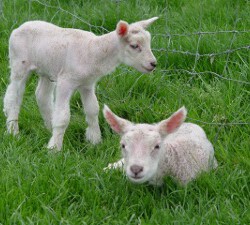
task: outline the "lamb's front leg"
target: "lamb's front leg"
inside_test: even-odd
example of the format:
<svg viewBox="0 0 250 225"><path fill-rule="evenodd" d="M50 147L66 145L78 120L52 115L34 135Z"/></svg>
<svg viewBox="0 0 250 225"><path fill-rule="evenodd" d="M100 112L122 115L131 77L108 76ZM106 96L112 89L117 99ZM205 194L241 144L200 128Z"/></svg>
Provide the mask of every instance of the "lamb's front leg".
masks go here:
<svg viewBox="0 0 250 225"><path fill-rule="evenodd" d="M7 129L8 133L15 135L17 135L19 131L18 122L18 117L20 110L22 100L25 88L26 81L29 75L28 72L26 73L21 69L16 73L13 72L13 68L11 68L12 70L11 77L11 81L7 89L4 99L4 110L3 110L7 118L7 123L6 121Z"/></svg>
<svg viewBox="0 0 250 225"><path fill-rule="evenodd" d="M100 142L101 140L101 132L99 127L98 116L99 110L99 106L95 93L95 87L94 85L89 87L85 87L81 86L79 89L80 95L81 93L81 98L86 116L86 121L88 125L88 127L86 131L86 139L92 143L92 144L96 144Z"/></svg>
<svg viewBox="0 0 250 225"><path fill-rule="evenodd" d="M52 136L48 144L48 148L52 149L55 148L60 151L62 146L63 141L63 137L70 120L70 99L72 94L75 89L75 88L69 81L65 80L57 82L55 102L52 121Z"/></svg>

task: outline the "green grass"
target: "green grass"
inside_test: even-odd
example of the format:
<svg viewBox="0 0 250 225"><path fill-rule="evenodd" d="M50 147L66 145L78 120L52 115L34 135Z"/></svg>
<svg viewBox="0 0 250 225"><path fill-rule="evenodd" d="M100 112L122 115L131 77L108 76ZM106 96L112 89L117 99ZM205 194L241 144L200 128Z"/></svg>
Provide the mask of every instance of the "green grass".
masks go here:
<svg viewBox="0 0 250 225"><path fill-rule="evenodd" d="M113 30L118 20L122 19L131 22L155 16L161 17L149 30L152 34L152 47L158 60L158 68L153 74L143 75L133 69L121 66L112 74L102 79L98 84L96 90L100 105L108 104L115 113L136 122L145 122L152 123L164 119L184 104L189 111L187 121L196 122L205 129L215 148L215 154L219 163L218 169L202 176L184 188L177 185L170 178L166 178L163 187L157 188L146 185L136 185L131 183L118 171L103 172L103 167L120 158L119 137L110 130L101 113L99 117L104 141L95 147L85 141L84 133L86 126L78 92L73 97L71 103L71 121L66 133L62 153L50 154L45 147L51 135L45 128L37 107L34 95L37 77L33 77L27 85L19 120L21 133L17 138L6 134L4 114L0 113L0 205L0 224L123 224L159 224L250 224L250 90L249 49L243 49L226 54L200 57L195 65L195 55L176 53L172 50L202 54L219 53L244 46L249 46L250 32L208 34L200 36L192 33L211 31L250 31L250 2L241 0L199 1L192 0L162 1L151 0L147 1L138 1L56 0L46 1L47 6L36 1L15 0L11 1L0 1L0 63L1 79L0 86L1 96L0 107L2 112L2 100L9 81L8 54L8 38L12 30L27 20L39 19L49 21L61 26L90 30L98 34ZM167 51L156 51L163 48ZM215 74L223 76L224 80ZM199 73L194 75L189 72Z"/></svg>

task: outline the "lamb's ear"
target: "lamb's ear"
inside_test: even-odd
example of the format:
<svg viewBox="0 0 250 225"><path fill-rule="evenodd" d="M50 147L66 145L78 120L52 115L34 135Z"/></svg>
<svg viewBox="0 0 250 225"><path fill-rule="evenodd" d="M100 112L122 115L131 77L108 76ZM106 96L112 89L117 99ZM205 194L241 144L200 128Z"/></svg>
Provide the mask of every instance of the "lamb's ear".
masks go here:
<svg viewBox="0 0 250 225"><path fill-rule="evenodd" d="M161 135L165 136L171 133L172 133L178 129L182 124L186 118L187 112L186 108L184 106L177 111L171 116L168 119L164 120L157 124L159 131Z"/></svg>
<svg viewBox="0 0 250 225"><path fill-rule="evenodd" d="M123 134L125 131L127 126L131 125L131 122L122 118L121 118L117 116L109 109L107 105L104 105L103 113L106 120L110 126L115 132L119 134Z"/></svg>
<svg viewBox="0 0 250 225"><path fill-rule="evenodd" d="M145 29L155 21L159 18L158 17L154 17L149 19L136 22L134 24L138 25L144 28Z"/></svg>
<svg viewBox="0 0 250 225"><path fill-rule="evenodd" d="M121 20L121 21L118 22L116 29L116 31L119 37L126 37L128 33L129 28L129 24L126 22Z"/></svg>

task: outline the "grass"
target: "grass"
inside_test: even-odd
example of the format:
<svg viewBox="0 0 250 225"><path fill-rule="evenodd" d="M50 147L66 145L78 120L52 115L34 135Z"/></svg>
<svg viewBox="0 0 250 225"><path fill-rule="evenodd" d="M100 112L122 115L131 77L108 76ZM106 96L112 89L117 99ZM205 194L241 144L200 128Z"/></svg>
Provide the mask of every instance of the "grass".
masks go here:
<svg viewBox="0 0 250 225"><path fill-rule="evenodd" d="M157 188L146 185L133 185L118 171L104 173L102 168L120 157L118 136L112 133L100 113L100 124L104 141L95 147L85 141L84 134L86 126L82 112L79 94L74 95L71 102L71 121L66 133L62 153L50 154L45 147L51 135L45 128L37 107L34 94L37 78L34 76L27 85L19 120L21 133L17 138L6 134L4 114L0 113L0 187L0 224L146 224L250 224L250 129L249 48L218 55L201 57L195 62L197 58L193 55L174 52L174 50L202 54L219 53L244 46L249 46L250 34L249 1L232 0L210 1L181 0L175 1L99 1L67 0L33 1L16 0L12 1L0 1L0 60L1 80L0 85L1 97L0 106L9 81L8 54L8 38L11 31L27 20L39 19L49 21L61 26L90 30L98 34L113 30L118 20L123 19L131 22L157 15L161 18L149 29L152 34L152 47L158 60L158 69L152 75L143 75L131 68L121 66L112 74L102 79L98 84L96 90L101 109L104 103L109 105L114 112L135 122L156 122L164 119L184 104L188 109L188 121L196 122L205 129L215 148L215 153L219 163L218 169L202 176L184 188L177 185L170 178L166 178L163 187ZM193 33L215 31L215 34L198 35ZM233 30L249 32L227 33L218 33L218 31L233 31ZM217 73L225 78L217 77ZM167 51L157 51L162 48Z"/></svg>

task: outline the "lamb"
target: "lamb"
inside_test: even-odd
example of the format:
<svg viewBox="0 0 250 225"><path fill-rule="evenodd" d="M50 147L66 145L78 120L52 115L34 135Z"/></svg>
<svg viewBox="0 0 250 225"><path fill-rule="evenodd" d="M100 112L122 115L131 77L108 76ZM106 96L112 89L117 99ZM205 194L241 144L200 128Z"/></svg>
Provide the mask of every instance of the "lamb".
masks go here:
<svg viewBox="0 0 250 225"><path fill-rule="evenodd" d="M118 66L122 63L132 67L143 73L148 73L154 70L156 66L156 60L150 48L151 34L145 29L153 22L159 18L154 16L153 18L129 24L123 20L117 23L116 30L106 34L98 36L90 32L76 29L62 28L47 22L39 21L30 21L25 23L13 31L9 40L9 53L11 74L9 83L4 99L4 112L7 118L7 132L15 135L19 133L18 118L26 83L30 75L34 70L39 76L39 80L36 92L36 98L43 119L47 128L52 131L52 136L48 144L48 148L54 148L60 150L62 146L64 133L69 123L70 117L70 109L69 105L70 99L74 91L79 90L86 115L86 121L88 125L86 132L86 139L95 145L101 141L101 134L98 119L99 107L95 92L95 84L101 77L112 72Z"/></svg>
<svg viewBox="0 0 250 225"><path fill-rule="evenodd" d="M214 156L214 150L210 141L208 140L204 131L200 126L192 123L183 123L186 117L187 111L184 106L167 119L155 124L135 124L116 115L105 105L103 112L106 120L112 129L117 133L121 135L121 142L120 142L123 158L117 162L109 165L105 169L124 168L127 176L132 182L139 183L148 182L153 185L161 185L163 182L163 177L167 175L170 176L180 184L185 185L189 182L194 179L203 171L208 171L213 168L217 168L217 162Z"/></svg>

